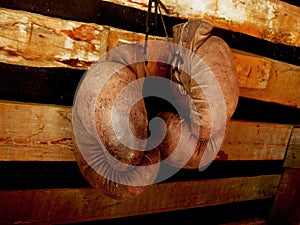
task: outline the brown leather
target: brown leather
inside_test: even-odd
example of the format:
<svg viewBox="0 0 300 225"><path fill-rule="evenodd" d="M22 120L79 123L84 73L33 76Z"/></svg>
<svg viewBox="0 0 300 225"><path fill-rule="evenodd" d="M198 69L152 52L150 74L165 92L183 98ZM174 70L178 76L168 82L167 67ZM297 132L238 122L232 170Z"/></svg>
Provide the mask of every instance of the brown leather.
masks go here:
<svg viewBox="0 0 300 225"><path fill-rule="evenodd" d="M177 25L173 28L174 36L174 42L179 45L187 48L191 51L185 51L179 48L175 51L185 60L189 60L193 62L185 66L189 68L185 70L179 67L179 72L173 71L169 77L186 91L186 96L183 96L177 101L182 102L183 108L188 105L189 111L189 116L185 118L180 118L169 112L163 116L167 124L167 136L162 145L162 157L165 158L174 153L173 142L177 140L169 137L174 137L181 132L189 132L183 136L189 137L185 147L181 148L184 155L184 148L189 145L197 141L197 147L194 151L193 156L184 168L197 168L202 167L214 160L219 149L215 141L222 137L222 120L218 121L221 129L215 129L212 133L212 114L210 105L203 90L196 81L200 81L201 85L205 86L207 81L205 77L212 73L216 79L221 89L225 101L226 111L226 122L230 119L237 105L239 93L238 81L232 54L230 49L226 43L221 39L210 35L213 25L207 21L201 20L195 20ZM211 102L214 106L215 114L223 113L224 109L221 102ZM180 130L180 123L187 123L188 129ZM175 161L170 160L169 163L174 166L178 164L174 156ZM195 54L202 59L194 62ZM200 124L200 130L193 128ZM174 91L175 95L179 91ZM203 70L203 73L198 72ZM169 117L174 119L168 119Z"/></svg>
<svg viewBox="0 0 300 225"><path fill-rule="evenodd" d="M117 96L125 86L139 77L143 77L145 73L144 63L140 62L133 64L128 63L135 61L137 57L141 57L141 45L133 44L126 48L127 52L121 51L122 54L116 51L109 54L107 60L96 64L88 71L78 94L80 98L76 108L73 111L73 126L76 126L76 136L73 141L74 145L74 153L79 167L86 180L93 186L97 188L109 197L117 199L126 199L134 197L145 191L148 186L154 182L159 170L160 153L158 148L144 152L147 144L152 144L145 142L141 143L129 138L129 142L136 148L132 149L120 142L114 131L111 116L112 110ZM134 88L127 94L126 98L131 99L134 93L140 95L140 99L133 107L129 115L129 119L130 129L135 137L146 140L148 123L146 108L142 96L142 83L135 83ZM101 80L104 75L111 72L113 73L108 80ZM101 82L105 83L100 93L95 93ZM124 120L122 113L116 115L118 120ZM119 112L122 112L124 104L121 102ZM91 112L94 108L94 118ZM121 131L124 127L117 127Z"/></svg>
<svg viewBox="0 0 300 225"><path fill-rule="evenodd" d="M213 24L205 20L190 20L190 21L176 25L173 28L173 42L186 48L194 52L195 52L210 35L211 30L215 27L214 26Z"/></svg>
<svg viewBox="0 0 300 225"><path fill-rule="evenodd" d="M179 104L183 118L173 112L162 112L157 115L166 121L166 135L162 143L151 151L138 151L134 149L143 150L153 143L136 143L134 138L127 140L136 148L132 149L124 145L116 138L112 124L111 114L113 105L118 95L126 85L137 79L145 76L145 69L142 46L135 44L130 45L126 50L117 48L107 54L106 61L100 62L92 67L85 76L95 78L84 82L79 94L81 100L77 103L82 106L73 111L73 126L78 127L76 137L74 137L74 153L81 171L86 180L93 186L97 188L109 197L117 199L127 199L142 194L155 179L159 171L159 162L164 158L171 166L189 168L201 168L206 166L214 160L219 149L218 143L222 137L222 120L218 121L217 128L212 130L212 111L204 90L207 80L201 78L211 75L215 77L224 97L225 103L219 102L213 102L217 114L225 113L225 123L230 119L236 107L238 99L238 85L234 62L230 49L222 39L209 35L214 26L209 22L202 20L196 20L176 25L173 29L175 43L190 50L189 52L183 51L175 47L174 51L192 62L166 76L177 84L171 87L171 93ZM144 101L140 100L133 107L129 115L130 128L134 136L140 139L146 139L148 123L147 114ZM143 83L136 83L133 91L138 92L142 100L142 93ZM82 148L91 149L91 158L87 159L82 152ZM113 72L112 76L107 80L101 79L102 74ZM105 83L100 94L95 92L101 82ZM130 99L134 92L130 92L126 97ZM123 126L115 128L122 131ZM200 126L200 131L194 127ZM79 137L82 143L77 143ZM115 72L114 68L121 68ZM195 61L198 56L201 60ZM103 145L103 147L99 142L98 137ZM122 119L121 113L118 119ZM122 112L122 103L120 108ZM200 80L200 84L196 82Z"/></svg>

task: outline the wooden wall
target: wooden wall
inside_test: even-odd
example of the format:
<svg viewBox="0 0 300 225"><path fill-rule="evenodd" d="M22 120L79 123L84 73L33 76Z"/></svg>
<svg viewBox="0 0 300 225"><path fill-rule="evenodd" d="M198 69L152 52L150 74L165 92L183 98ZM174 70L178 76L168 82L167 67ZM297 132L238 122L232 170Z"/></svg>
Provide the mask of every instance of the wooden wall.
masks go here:
<svg viewBox="0 0 300 225"><path fill-rule="evenodd" d="M223 38L232 49L239 77L240 97L237 109L229 125L222 148L215 161L206 171L182 170L166 181L152 186L142 196L126 201L117 201L102 195L85 181L78 169L72 150L71 108L74 94L79 81L86 69L104 53L115 46L118 39L143 40L145 28L145 1L113 0L109 1L81 0L56 1L52 0L22 1L0 1L0 178L0 224L26 223L35 224L91 223L116 224L128 224L155 223L167 220L172 224L190 223L195 220L207 224L238 224L299 224L299 174L300 76L300 4L296 1L261 0L237 1L201 1L202 7L188 6L189 1L177 0L163 0L170 12L170 16L164 16L170 38L172 26L191 18L204 18L216 24L213 34ZM163 40L164 33L160 24L157 34ZM223 10L226 5L231 10Z"/></svg>

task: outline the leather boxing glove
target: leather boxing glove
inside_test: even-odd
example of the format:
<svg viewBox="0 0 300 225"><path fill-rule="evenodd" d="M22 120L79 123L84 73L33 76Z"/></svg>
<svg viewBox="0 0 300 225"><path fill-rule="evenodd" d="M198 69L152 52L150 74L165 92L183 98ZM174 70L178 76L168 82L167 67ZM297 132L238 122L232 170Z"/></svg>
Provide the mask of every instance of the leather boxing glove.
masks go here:
<svg viewBox="0 0 300 225"><path fill-rule="evenodd" d="M116 199L126 199L131 198L140 194L153 182L159 170L160 154L158 149L144 152L147 144L146 141L138 141L147 139L147 131L148 123L146 110L142 95L142 82L137 82L133 83L133 87L128 89L123 97L130 102L136 95L140 100L134 104L128 115L126 115L126 101L116 105L116 99L124 87L139 78L143 77L145 73L142 51L142 46L138 44L130 44L123 48L121 52L115 51L109 52L105 61L93 65L84 76L77 90L76 96L73 107L74 152L80 169L86 180L93 186L99 189L106 195ZM129 128L123 127L121 122L125 119L124 115L128 117L129 123ZM122 135L126 136L127 145L121 142ZM128 135L127 130L131 131L133 135ZM117 122L118 126L114 126L113 122ZM117 108L114 112L114 107Z"/></svg>
<svg viewBox="0 0 300 225"><path fill-rule="evenodd" d="M173 40L177 45L174 50L177 58L173 60L174 65L170 73L169 78L177 84L173 86L171 91L176 98L185 114L184 118L180 118L179 115L173 112L163 112L159 116L164 119L167 125L166 137L160 146L162 157L163 159L168 157L167 162L173 166L181 166L182 157L187 154L193 155L183 168L204 168L214 160L221 146L227 122L229 121L237 105L239 94L239 89L237 76L231 50L223 40L217 37L210 35L213 25L207 21L201 20L194 20L176 25L173 29ZM175 148L179 142L181 132L183 132L184 146L179 146L180 151L174 152ZM194 149L188 148L191 146L198 146Z"/></svg>

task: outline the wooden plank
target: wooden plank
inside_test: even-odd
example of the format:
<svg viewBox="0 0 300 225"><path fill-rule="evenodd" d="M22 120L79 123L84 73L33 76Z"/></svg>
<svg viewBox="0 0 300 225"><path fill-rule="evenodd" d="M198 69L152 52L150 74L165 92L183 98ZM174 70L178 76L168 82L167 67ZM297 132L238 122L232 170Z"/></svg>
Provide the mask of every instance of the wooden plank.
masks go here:
<svg viewBox="0 0 300 225"><path fill-rule="evenodd" d="M212 22L218 27L246 34L273 42L296 46L300 46L300 8L283 2L278 0L259 0L243 1L235 0L231 1L223 0L204 0L200 2L197 2L185 0L163 0L162 2L170 12L170 16L186 19L197 19L202 18ZM137 0L133 1L129 0L105 0L107 1L143 10L147 10L148 0Z"/></svg>
<svg viewBox="0 0 300 225"><path fill-rule="evenodd" d="M261 218L256 218L258 219L253 219L249 220L241 221L234 222L221 224L219 225L266 225L266 223L265 219Z"/></svg>
<svg viewBox="0 0 300 225"><path fill-rule="evenodd" d="M267 224L272 225L280 225L284 224L295 225L300 225L300 203L299 205L300 197L300 168L285 168L275 199L274 203L271 210Z"/></svg>
<svg viewBox="0 0 300 225"><path fill-rule="evenodd" d="M0 221L3 224L28 223L66 223L105 219L145 214L191 208L243 201L270 198L274 196L280 179L280 175L266 175L264 176L220 179L156 184L151 186L141 195L135 198L123 201L114 200L102 195L96 190L92 188L78 189L58 189L30 190L0 191Z"/></svg>
<svg viewBox="0 0 300 225"><path fill-rule="evenodd" d="M41 14L54 17L84 22L101 24L141 33L145 33L145 20L147 12L133 8L111 3L110 2L89 0L73 0L65 1L64 4L51 0L36 0L33 2L29 0L23 0L21 1L14 0L10 1L0 1L0 7L12 9L17 9ZM299 60L297 52L297 47L269 42L244 34L218 28L213 30L213 33L228 41L232 47L242 50L252 52L255 54L260 55L293 64L299 65ZM184 21L184 20L174 17L165 17L166 26L169 36L172 37L172 26ZM156 35L161 36L165 36L162 25L159 21ZM299 7L300 5L295 2L299 0L285 0L290 4L296 5ZM113 20L111 19L111 15L113 15Z"/></svg>
<svg viewBox="0 0 300 225"><path fill-rule="evenodd" d="M71 109L70 107L47 105L29 104L25 104L13 102L0 102L0 113L0 151L1 159L7 161L60 161L74 161L74 156L72 150L72 144Z"/></svg>
<svg viewBox="0 0 300 225"><path fill-rule="evenodd" d="M272 75L270 70L271 70L272 61L270 59L232 49L237 71L239 86L242 88L265 89L268 84L269 76ZM126 31L119 29L111 28L109 33L108 44L108 50L111 50L117 46L119 40L134 41L144 41L144 35L142 34ZM148 47L149 51L147 53L151 55L150 58L154 58L158 59L162 58L171 57L168 44L158 46L160 47L152 46L150 42ZM154 65L153 63L149 66L147 66L148 71L147 75L165 76L165 70L161 68L161 65ZM157 37L158 40L164 40L160 37ZM155 67L159 67L159 69Z"/></svg>
<svg viewBox="0 0 300 225"><path fill-rule="evenodd" d="M288 145L287 152L284 163L284 167L295 168L300 168L300 127L295 127L292 132L292 134Z"/></svg>
<svg viewBox="0 0 300 225"><path fill-rule="evenodd" d="M256 55L233 49L232 50L236 66L240 89L240 96L270 102L274 102L285 105L300 108L300 67ZM138 36L138 34L118 29L113 29L109 35L108 48L109 50L115 47L119 39L122 39L132 41L142 40L142 36ZM160 76L164 76L158 72L160 70L156 69L160 65L152 65L149 73L155 74ZM164 51L155 51L151 54L156 54L168 52L168 50ZM163 56L156 55L158 58ZM157 73L153 73L154 70Z"/></svg>
<svg viewBox="0 0 300 225"><path fill-rule="evenodd" d="M285 155L286 148L290 137L292 126L288 125L251 122L230 121L227 129L223 144L217 158L219 160L283 160Z"/></svg>
<svg viewBox="0 0 300 225"><path fill-rule="evenodd" d="M75 161L72 150L72 146L71 107L48 105L33 104L10 102L0 102L0 161ZM265 123L238 121L230 121L228 130L225 136L224 143L218 156L217 160L283 160L286 148L293 126L289 125L271 124Z"/></svg>
<svg viewBox="0 0 300 225"><path fill-rule="evenodd" d="M284 105L300 108L300 67L285 63L274 60L270 60L271 62L270 72L266 87L264 89L244 88L240 88L240 96L246 97L248 98L260 100L268 102L273 102L278 103Z"/></svg>
<svg viewBox="0 0 300 225"><path fill-rule="evenodd" d="M268 84L270 73L270 71L272 63L270 59L267 59L262 57L252 56L244 54L233 53L234 59L236 66L236 67L238 78L240 88L264 89L266 89Z"/></svg>
<svg viewBox="0 0 300 225"><path fill-rule="evenodd" d="M65 67L79 69L86 69L93 63L99 60L99 56L116 46L117 42L121 39L129 41L136 41L144 39L144 35L140 33L136 33L99 25L58 19L31 13L6 9L1 8L0 11L0 62L25 66L44 67ZM300 81L300 67L284 63L266 58L232 49L238 73L241 96L300 108L300 89L299 85ZM148 75L154 75L164 76L165 70L161 69L161 64L150 63L147 68ZM157 57L166 57L166 51L157 51L153 50L151 54L157 54Z"/></svg>
<svg viewBox="0 0 300 225"><path fill-rule="evenodd" d="M117 46L120 40L124 40L130 42L140 41L142 43L144 42L145 36L144 34L127 31L120 29L115 28L111 28L108 37L108 42L107 51L111 50ZM161 42L157 43L153 42L148 42L147 55L148 59L153 59L157 60L158 59L162 60L166 62L171 58L171 54L170 47L166 41L165 43ZM166 64L158 63L154 61L150 60L146 67L146 76L156 76L165 77L168 69ZM148 39L153 40L165 41L167 40L166 38L149 36Z"/></svg>
<svg viewBox="0 0 300 225"><path fill-rule="evenodd" d="M68 67L81 69L85 69L94 62L98 60L100 55L106 52L108 32L105 27L100 25L83 23L58 19L22 11L19 11L0 8L0 61L7 63L21 65L28 65L36 67Z"/></svg>

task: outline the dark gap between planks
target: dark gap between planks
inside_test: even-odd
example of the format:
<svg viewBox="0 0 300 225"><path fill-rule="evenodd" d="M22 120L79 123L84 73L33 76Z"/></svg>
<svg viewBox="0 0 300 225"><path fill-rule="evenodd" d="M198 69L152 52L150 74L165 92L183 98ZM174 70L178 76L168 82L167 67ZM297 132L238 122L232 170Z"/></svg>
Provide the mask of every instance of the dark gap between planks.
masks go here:
<svg viewBox="0 0 300 225"><path fill-rule="evenodd" d="M72 106L74 95L80 80L85 71L62 68L42 68L18 66L0 63L0 69L1 73L0 80L0 100L40 103ZM232 118L238 120L244 120L262 122L289 124L300 124L300 109L267 102L240 97L237 108ZM172 108L170 104L164 100L153 97L145 98L149 119L156 115L158 111L168 110ZM145 83L145 88L152 88L151 87Z"/></svg>
<svg viewBox="0 0 300 225"><path fill-rule="evenodd" d="M76 162L0 162L0 176L1 180L0 185L0 190L42 189L55 188L73 188L90 187L90 185L86 182L79 169ZM282 174L282 161L278 160L272 160L268 161L214 161L205 171L200 171L197 169L182 169L166 180L160 183L184 181L203 180L223 178L244 177L278 174ZM164 169L169 169L173 167L164 165Z"/></svg>

